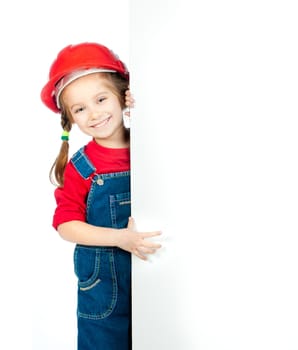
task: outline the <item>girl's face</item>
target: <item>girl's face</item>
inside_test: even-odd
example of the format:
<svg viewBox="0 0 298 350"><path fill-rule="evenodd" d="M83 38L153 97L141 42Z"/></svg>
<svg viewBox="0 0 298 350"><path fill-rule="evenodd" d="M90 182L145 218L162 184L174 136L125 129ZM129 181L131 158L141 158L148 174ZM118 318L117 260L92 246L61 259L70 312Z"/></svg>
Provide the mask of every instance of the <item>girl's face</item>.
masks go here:
<svg viewBox="0 0 298 350"><path fill-rule="evenodd" d="M74 123L76 123L81 131L95 139L96 142L106 147L116 148L127 147L125 135L125 130L122 115L122 110L119 99L112 90L111 82L104 77L99 73L93 73L77 79L68 85L63 91L61 97L65 108L71 116Z"/></svg>

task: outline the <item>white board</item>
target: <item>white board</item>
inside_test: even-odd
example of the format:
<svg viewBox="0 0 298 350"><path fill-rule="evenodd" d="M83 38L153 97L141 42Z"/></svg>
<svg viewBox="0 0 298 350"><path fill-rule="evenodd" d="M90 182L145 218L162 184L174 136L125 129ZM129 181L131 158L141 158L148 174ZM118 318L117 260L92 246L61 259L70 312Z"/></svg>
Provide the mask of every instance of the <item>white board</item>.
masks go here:
<svg viewBox="0 0 298 350"><path fill-rule="evenodd" d="M141 2L137 0L131 0L131 87L136 99L136 107L132 114L132 171L133 213L140 231L163 230L162 250L148 262L133 259L133 338L134 350L168 349L175 350L251 350L278 349L297 350L298 308L297 199L298 191L297 142L298 88L297 13L295 1L252 1L248 2L226 1L195 2L187 0Z"/></svg>

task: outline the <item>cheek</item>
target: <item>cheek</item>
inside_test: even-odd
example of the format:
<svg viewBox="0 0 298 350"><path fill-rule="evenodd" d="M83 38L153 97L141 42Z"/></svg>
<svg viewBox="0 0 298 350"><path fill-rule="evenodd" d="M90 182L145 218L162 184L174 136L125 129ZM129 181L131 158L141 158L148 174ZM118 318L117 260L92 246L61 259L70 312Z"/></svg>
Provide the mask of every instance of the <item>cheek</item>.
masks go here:
<svg viewBox="0 0 298 350"><path fill-rule="evenodd" d="M72 119L73 123L78 125L79 126L84 124L85 119L83 118L81 117L83 116L77 117L79 116L72 116Z"/></svg>
<svg viewBox="0 0 298 350"><path fill-rule="evenodd" d="M123 116L123 109L119 106L115 112L115 113L118 117L118 118L122 120Z"/></svg>

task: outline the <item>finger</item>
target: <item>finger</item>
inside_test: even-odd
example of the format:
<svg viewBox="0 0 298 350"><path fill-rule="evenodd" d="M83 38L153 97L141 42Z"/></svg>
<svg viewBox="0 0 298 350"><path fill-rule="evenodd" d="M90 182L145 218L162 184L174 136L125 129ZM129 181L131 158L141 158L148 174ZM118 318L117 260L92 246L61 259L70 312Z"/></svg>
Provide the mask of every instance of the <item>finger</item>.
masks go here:
<svg viewBox="0 0 298 350"><path fill-rule="evenodd" d="M134 108L135 106L135 101L132 99L126 98L125 103L126 107Z"/></svg>
<svg viewBox="0 0 298 350"><path fill-rule="evenodd" d="M133 231L136 231L136 227L135 220L131 217L129 217L128 222L127 228Z"/></svg>
<svg viewBox="0 0 298 350"><path fill-rule="evenodd" d="M152 232L147 232L141 233L141 234L143 238L147 238L159 236L163 233L160 231L154 231Z"/></svg>
<svg viewBox="0 0 298 350"><path fill-rule="evenodd" d="M128 117L130 117L130 111L127 111L123 114L126 115Z"/></svg>
<svg viewBox="0 0 298 350"><path fill-rule="evenodd" d="M150 242L146 241L143 241L143 246L149 249L155 249L155 250L160 248L163 246L159 243Z"/></svg>
<svg viewBox="0 0 298 350"><path fill-rule="evenodd" d="M147 260L147 257L139 252L139 251L137 248L133 250L132 253L139 258L143 260Z"/></svg>
<svg viewBox="0 0 298 350"><path fill-rule="evenodd" d="M156 249L152 247L148 247L142 246L138 248L138 251L142 253L143 254L154 254L156 251Z"/></svg>

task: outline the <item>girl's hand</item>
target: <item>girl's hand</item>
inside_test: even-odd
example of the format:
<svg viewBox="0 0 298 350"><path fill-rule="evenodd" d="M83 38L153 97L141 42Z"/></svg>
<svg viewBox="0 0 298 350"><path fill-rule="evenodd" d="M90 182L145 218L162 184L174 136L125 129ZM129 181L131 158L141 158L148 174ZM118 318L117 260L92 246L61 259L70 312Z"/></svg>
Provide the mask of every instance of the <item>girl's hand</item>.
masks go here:
<svg viewBox="0 0 298 350"><path fill-rule="evenodd" d="M127 110L124 114L129 117L130 115L130 108L134 108L135 104L135 101L129 89L127 91L126 89L125 96L125 104L127 108Z"/></svg>
<svg viewBox="0 0 298 350"><path fill-rule="evenodd" d="M134 219L130 217L127 228L120 230L119 238L118 247L127 251L135 255L143 260L147 260L147 254L154 254L157 249L161 248L161 244L153 242L146 239L153 237L161 235L161 231L145 232L137 232L136 229Z"/></svg>

